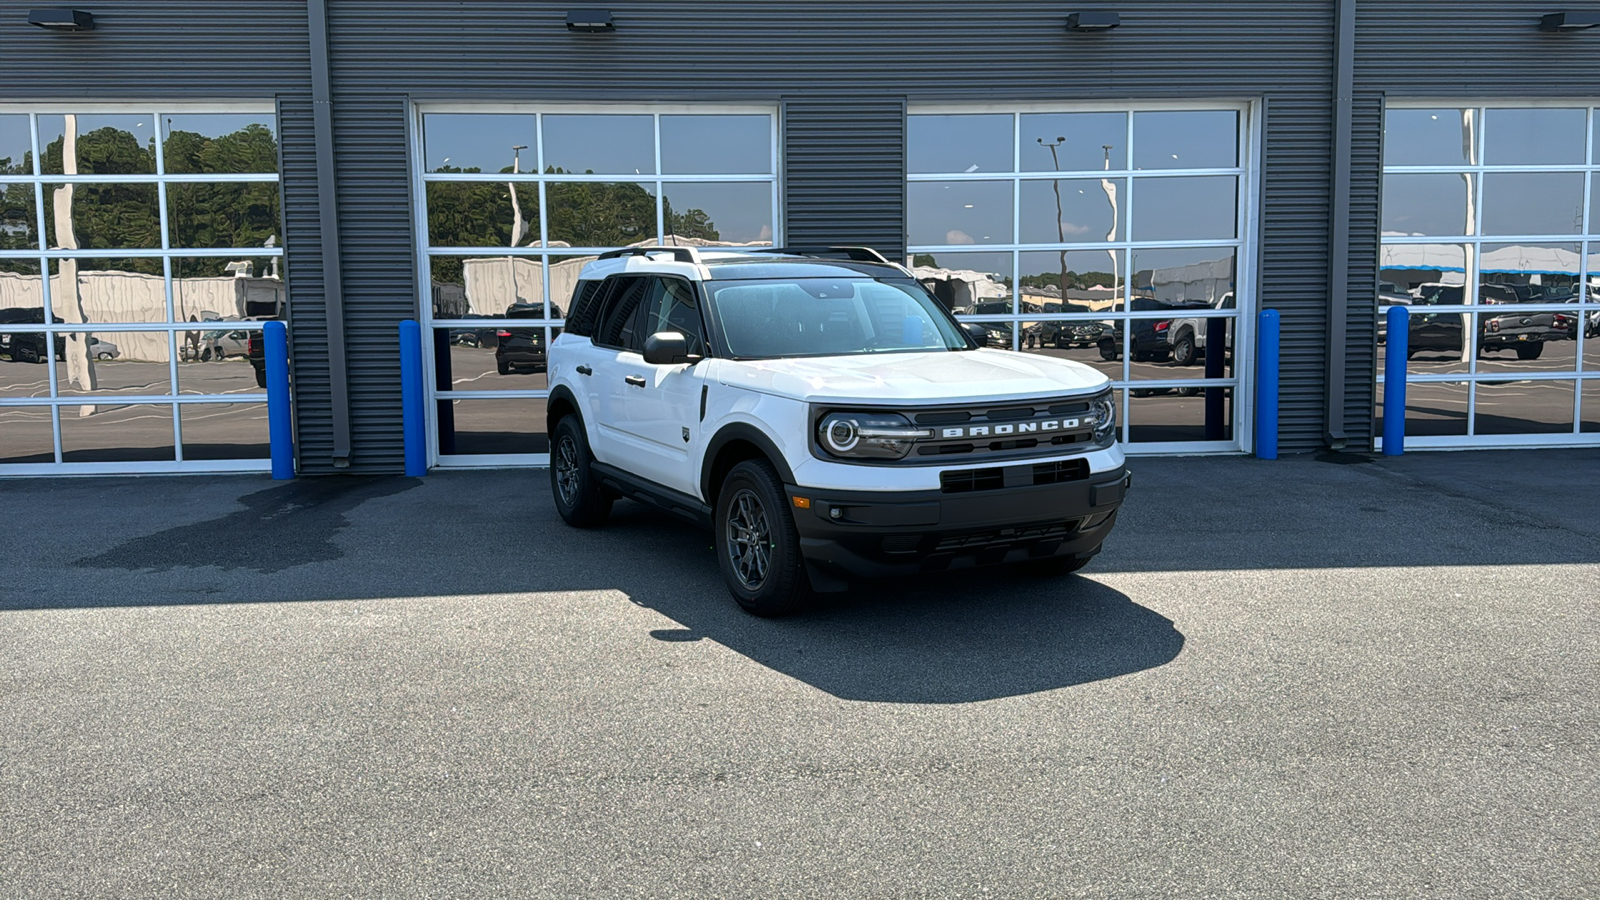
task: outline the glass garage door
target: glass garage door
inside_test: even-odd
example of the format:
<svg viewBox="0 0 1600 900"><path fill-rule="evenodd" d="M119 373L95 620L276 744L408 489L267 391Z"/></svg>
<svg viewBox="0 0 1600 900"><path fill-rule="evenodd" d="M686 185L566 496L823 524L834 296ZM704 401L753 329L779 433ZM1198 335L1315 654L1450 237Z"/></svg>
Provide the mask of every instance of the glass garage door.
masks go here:
<svg viewBox="0 0 1600 900"><path fill-rule="evenodd" d="M908 262L917 278L963 320L984 325L990 345L1073 360L1098 368L1113 380L1120 407L1122 436L1130 452L1230 452L1246 449L1246 393L1243 388L1251 340L1250 221L1249 108L1229 105L984 108L917 107L908 119Z"/></svg>
<svg viewBox="0 0 1600 900"><path fill-rule="evenodd" d="M0 377L0 474L267 470L269 453L264 392L247 350L267 319L281 317L285 305L276 124L271 106L0 107Z"/></svg>
<svg viewBox="0 0 1600 900"><path fill-rule="evenodd" d="M1582 105L1412 105L1391 102L1385 114L1383 236L1380 258L1377 418L1384 417L1382 377L1388 358L1387 312L1397 305L1408 309L1405 430L1407 448L1600 445L1600 164L1600 110Z"/></svg>
<svg viewBox="0 0 1600 900"><path fill-rule="evenodd" d="M599 253L620 247L657 244L728 247L773 245L777 231L776 114L771 108L688 107L492 109L424 106L418 109L418 233L423 237L421 283L429 286L430 300L422 310L431 393L430 454L435 465L541 465L547 463L545 352L560 328L578 273Z"/></svg>

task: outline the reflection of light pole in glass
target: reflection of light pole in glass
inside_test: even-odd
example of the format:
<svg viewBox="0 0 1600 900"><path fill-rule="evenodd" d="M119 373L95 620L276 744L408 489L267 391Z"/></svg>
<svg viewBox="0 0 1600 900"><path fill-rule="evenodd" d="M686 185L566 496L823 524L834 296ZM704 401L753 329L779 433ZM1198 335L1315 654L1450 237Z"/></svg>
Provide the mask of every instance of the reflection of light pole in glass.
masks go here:
<svg viewBox="0 0 1600 900"><path fill-rule="evenodd" d="M515 182L510 182L507 186L511 196L514 217L510 246L515 247L520 243L524 232L524 227L520 209L520 205ZM527 149L527 145L514 145L512 149L514 154L513 167L513 175L520 174L520 150Z"/></svg>
<svg viewBox="0 0 1600 900"><path fill-rule="evenodd" d="M1063 215L1059 183L1059 179L1052 180L1057 213L1058 243L1065 243ZM1057 150L1067 139L1063 136L1058 136L1053 143L1046 143L1042 137L1035 140L1042 146L1048 148L1051 154L1053 171L1060 172ZM1065 249L1059 249L1060 276L1058 284L1063 310L1066 300L1066 280L1067 270Z"/></svg>
<svg viewBox="0 0 1600 900"><path fill-rule="evenodd" d="M1108 178L1102 178L1101 183L1111 209L1112 223L1105 239L1109 242L1115 241L1118 227L1118 209L1116 183ZM1116 307L1119 286L1120 270L1119 250L1112 249L1107 251L1112 260L1113 278L1111 287L1113 292L1112 303ZM1103 171L1109 171L1110 165L1109 155L1114 145L1102 145L1104 156Z"/></svg>

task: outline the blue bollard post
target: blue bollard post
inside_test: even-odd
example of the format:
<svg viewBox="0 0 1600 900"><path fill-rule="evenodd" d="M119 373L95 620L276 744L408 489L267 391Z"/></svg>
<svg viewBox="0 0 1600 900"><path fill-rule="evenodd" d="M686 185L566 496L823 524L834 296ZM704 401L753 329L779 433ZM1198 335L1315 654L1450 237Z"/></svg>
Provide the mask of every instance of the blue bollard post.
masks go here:
<svg viewBox="0 0 1600 900"><path fill-rule="evenodd" d="M1403 453L1404 443L1406 398L1406 381L1409 339L1409 310L1403 306L1391 306L1387 314L1386 358L1384 395L1383 440L1382 454L1386 456L1397 456Z"/></svg>
<svg viewBox="0 0 1600 900"><path fill-rule="evenodd" d="M269 440L272 478L276 480L293 479L295 471L286 327L282 321L267 321L263 329L263 360L267 383Z"/></svg>
<svg viewBox="0 0 1600 900"><path fill-rule="evenodd" d="M1278 458L1279 395L1279 375L1281 328L1279 311L1268 309L1259 314L1258 358L1256 397L1256 454L1258 458L1272 460Z"/></svg>
<svg viewBox="0 0 1600 900"><path fill-rule="evenodd" d="M399 325L405 476L423 476L427 474L426 455L423 374L420 325L414 320L404 320Z"/></svg>

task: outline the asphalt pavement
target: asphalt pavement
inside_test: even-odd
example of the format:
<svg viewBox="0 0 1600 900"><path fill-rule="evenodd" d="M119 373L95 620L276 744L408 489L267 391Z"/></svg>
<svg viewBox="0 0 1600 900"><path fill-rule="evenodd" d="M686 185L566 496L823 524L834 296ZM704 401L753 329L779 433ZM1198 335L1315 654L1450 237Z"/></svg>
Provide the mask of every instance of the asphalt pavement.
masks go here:
<svg viewBox="0 0 1600 900"><path fill-rule="evenodd" d="M1055 579L991 570L868 584L788 620L751 619L725 595L706 534L628 502L598 531L569 530L553 515L544 471L454 471L419 479L339 477L276 483L259 476L42 479L0 482L0 897L426 896L775 897L1598 897L1600 882L1600 450L1530 452L1134 460L1135 486L1105 553L1080 575Z"/></svg>

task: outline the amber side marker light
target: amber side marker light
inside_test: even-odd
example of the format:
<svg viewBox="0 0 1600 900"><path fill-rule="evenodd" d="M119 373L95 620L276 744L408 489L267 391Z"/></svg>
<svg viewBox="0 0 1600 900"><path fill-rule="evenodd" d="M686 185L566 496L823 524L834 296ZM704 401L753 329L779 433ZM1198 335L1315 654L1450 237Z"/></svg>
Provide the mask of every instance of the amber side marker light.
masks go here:
<svg viewBox="0 0 1600 900"><path fill-rule="evenodd" d="M796 508L803 509L811 509L811 499L799 497L793 497L793 503Z"/></svg>

